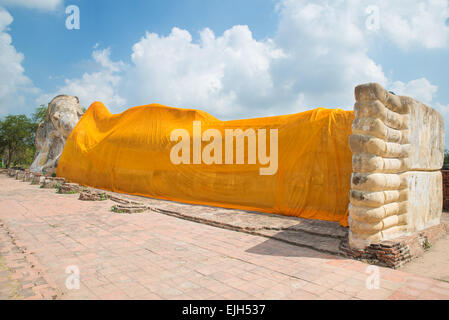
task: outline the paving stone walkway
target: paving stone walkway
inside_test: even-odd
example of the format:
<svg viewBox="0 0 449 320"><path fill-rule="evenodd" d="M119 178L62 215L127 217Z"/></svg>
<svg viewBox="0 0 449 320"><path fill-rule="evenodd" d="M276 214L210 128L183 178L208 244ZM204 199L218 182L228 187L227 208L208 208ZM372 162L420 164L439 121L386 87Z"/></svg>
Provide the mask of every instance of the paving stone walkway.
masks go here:
<svg viewBox="0 0 449 320"><path fill-rule="evenodd" d="M107 194L113 197L123 199L140 203L154 211L179 218L200 223L261 236L282 241L288 243L314 249L318 251L332 254L341 255L340 246L341 242L347 237L347 228L342 227L338 222L306 219L290 216L286 216L241 210L230 209L200 205L192 205L138 196L122 194L106 191ZM105 192L105 191L97 189L91 189L95 192Z"/></svg>
<svg viewBox="0 0 449 320"><path fill-rule="evenodd" d="M413 260L409 263L400 268L401 271L412 273L418 275L424 275L431 278L443 281L449 283L449 236L444 237L446 238L440 240L434 244L432 246L424 255Z"/></svg>
<svg viewBox="0 0 449 320"><path fill-rule="evenodd" d="M41 299L58 299L58 290L54 284L44 273L39 263L33 255L24 247L19 247L17 242L13 235L8 229L6 225L0 222L0 299L24 299L28 300Z"/></svg>
<svg viewBox="0 0 449 320"><path fill-rule="evenodd" d="M449 283L392 269L372 267L361 262L350 260L272 239L215 227L182 219L151 211L139 214L123 214L111 212L112 201L80 201L77 194L57 194L54 189L45 189L0 175L0 295L0 299L28 298L51 299L449 299ZM380 288L370 289L367 283L372 285L378 270ZM79 289L76 279L79 271Z"/></svg>

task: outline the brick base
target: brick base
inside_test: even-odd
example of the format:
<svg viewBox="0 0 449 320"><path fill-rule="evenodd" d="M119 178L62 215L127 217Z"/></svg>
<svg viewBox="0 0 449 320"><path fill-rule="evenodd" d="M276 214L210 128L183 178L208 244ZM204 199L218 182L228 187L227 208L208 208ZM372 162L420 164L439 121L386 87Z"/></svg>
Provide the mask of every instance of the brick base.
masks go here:
<svg viewBox="0 0 449 320"><path fill-rule="evenodd" d="M396 239L371 244L370 246L363 250L350 249L347 238L341 243L340 248L341 252L346 256L355 259L364 261L369 263L396 269L413 259L422 255L425 251L431 247L432 243L443 237L449 233L449 224L441 223L440 224L407 236L400 237Z"/></svg>
<svg viewBox="0 0 449 320"><path fill-rule="evenodd" d="M149 210L149 207L142 204L143 205L127 204L125 205L121 204L117 204L119 205L115 205L110 209L114 212L119 213L141 213L146 211Z"/></svg>
<svg viewBox="0 0 449 320"><path fill-rule="evenodd" d="M65 183L65 179L63 178L50 177L46 177L41 185L41 188L51 189L52 188L58 188L63 184Z"/></svg>
<svg viewBox="0 0 449 320"><path fill-rule="evenodd" d="M79 200L88 201L101 201L108 200L109 198L108 194L105 192L98 192L89 190L85 190L80 192Z"/></svg>
<svg viewBox="0 0 449 320"><path fill-rule="evenodd" d="M79 193L85 189L79 185L74 183L66 183L68 182L64 183L59 187L59 193L64 194L70 194Z"/></svg>
<svg viewBox="0 0 449 320"><path fill-rule="evenodd" d="M449 210L449 170L442 170L443 190L443 209L448 210Z"/></svg>

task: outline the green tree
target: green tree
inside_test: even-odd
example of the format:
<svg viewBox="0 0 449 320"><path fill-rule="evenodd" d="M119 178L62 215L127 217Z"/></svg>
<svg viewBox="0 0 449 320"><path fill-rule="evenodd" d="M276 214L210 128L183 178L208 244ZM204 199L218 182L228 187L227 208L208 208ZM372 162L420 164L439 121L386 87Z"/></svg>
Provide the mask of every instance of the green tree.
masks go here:
<svg viewBox="0 0 449 320"><path fill-rule="evenodd" d="M449 150L445 149L444 156L444 160L443 169L447 169L445 170L449 169Z"/></svg>
<svg viewBox="0 0 449 320"><path fill-rule="evenodd" d="M32 117L33 122L37 124L37 125L44 120L45 120L47 114L48 106L48 105L43 104L39 106L33 114Z"/></svg>
<svg viewBox="0 0 449 320"><path fill-rule="evenodd" d="M17 164L21 165L28 164L33 160L35 149L34 144L36 128L36 123L24 115L7 115L3 121L0 121L0 150L5 160L6 169L12 165Z"/></svg>

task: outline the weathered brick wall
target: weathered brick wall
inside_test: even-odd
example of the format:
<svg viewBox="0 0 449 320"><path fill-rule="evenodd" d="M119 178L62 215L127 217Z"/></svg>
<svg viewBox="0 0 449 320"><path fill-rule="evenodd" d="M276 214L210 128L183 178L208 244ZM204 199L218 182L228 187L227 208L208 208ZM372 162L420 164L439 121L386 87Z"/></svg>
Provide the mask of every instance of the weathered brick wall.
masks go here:
<svg viewBox="0 0 449 320"><path fill-rule="evenodd" d="M449 210L449 170L442 170L443 184L443 209L445 210Z"/></svg>
<svg viewBox="0 0 449 320"><path fill-rule="evenodd" d="M449 233L449 224L446 217L443 222L437 225L415 233L390 240L383 241L376 243L371 243L370 246L362 250L358 250L350 247L347 239L340 244L340 250L343 255L372 264L394 268L397 268L412 260L412 259L423 255L425 251L431 247L435 242Z"/></svg>

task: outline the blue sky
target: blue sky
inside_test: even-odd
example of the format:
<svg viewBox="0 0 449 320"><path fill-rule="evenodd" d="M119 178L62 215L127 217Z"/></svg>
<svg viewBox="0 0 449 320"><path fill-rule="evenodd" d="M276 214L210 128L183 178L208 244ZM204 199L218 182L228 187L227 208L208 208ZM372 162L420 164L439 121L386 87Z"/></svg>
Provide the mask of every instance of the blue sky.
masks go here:
<svg viewBox="0 0 449 320"><path fill-rule="evenodd" d="M408 1L390 0L307 1L303 0L169 0L151 0L117 1L95 0L0 0L0 116L12 113L30 114L39 104L49 102L55 95L63 93L78 96L84 107L99 99L113 112L121 112L132 106L153 103L160 103L172 106L202 109L221 119L241 118L293 113L317 107L352 109L354 85L375 81L398 94L410 95L432 106L442 113L449 129L449 0ZM68 30L65 26L67 16L64 9L69 5L77 5L80 10L80 30Z"/></svg>
<svg viewBox="0 0 449 320"><path fill-rule="evenodd" d="M55 90L59 82L48 77L74 77L80 75L89 68L88 60L91 58L93 46L98 43L101 47L111 47L111 59L129 62L132 45L149 31L164 35L169 33L174 26L191 31L193 38L198 39L198 32L207 26L219 34L235 25L248 25L256 39L263 39L272 35L279 19L274 11L275 1L253 0L242 1L234 0L189 0L185 1L173 0L134 0L131 5L130 1L91 0L77 1L65 1L65 5L76 4L80 9L81 26L79 30L66 30L65 25L66 15L64 5L52 10L34 10L21 6L7 6L8 10L14 18L10 31L15 49L25 54L24 66L27 75L44 90Z"/></svg>

